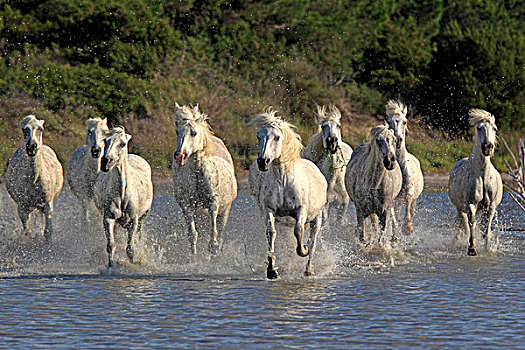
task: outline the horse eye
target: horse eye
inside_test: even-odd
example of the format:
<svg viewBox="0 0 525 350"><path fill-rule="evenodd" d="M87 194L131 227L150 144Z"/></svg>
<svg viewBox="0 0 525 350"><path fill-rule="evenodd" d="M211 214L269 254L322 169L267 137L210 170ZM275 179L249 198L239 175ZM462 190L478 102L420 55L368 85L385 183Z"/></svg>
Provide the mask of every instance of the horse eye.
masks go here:
<svg viewBox="0 0 525 350"><path fill-rule="evenodd" d="M195 137L197 134L197 132L193 130L190 132L190 136Z"/></svg>
<svg viewBox="0 0 525 350"><path fill-rule="evenodd" d="M340 130L342 128L341 125L338 124L337 126Z"/></svg>
<svg viewBox="0 0 525 350"><path fill-rule="evenodd" d="M280 136L278 135L276 135L275 138L276 141L279 141L280 140Z"/></svg>
<svg viewBox="0 0 525 350"><path fill-rule="evenodd" d="M126 146L126 143L122 142L121 144L120 142L120 147L123 148Z"/></svg>

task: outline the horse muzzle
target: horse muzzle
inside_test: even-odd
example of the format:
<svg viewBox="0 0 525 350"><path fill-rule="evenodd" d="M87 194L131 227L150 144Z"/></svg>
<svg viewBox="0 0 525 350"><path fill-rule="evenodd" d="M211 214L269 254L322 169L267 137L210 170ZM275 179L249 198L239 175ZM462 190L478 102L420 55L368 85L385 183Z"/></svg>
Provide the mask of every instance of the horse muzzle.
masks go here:
<svg viewBox="0 0 525 350"><path fill-rule="evenodd" d="M270 159L266 159L259 157L258 156L257 161L258 167L260 171L267 171L269 168L270 163Z"/></svg>
<svg viewBox="0 0 525 350"><path fill-rule="evenodd" d="M28 156L32 157L36 156L36 155L38 148L36 144L37 143L28 143L30 144L26 144L26 152Z"/></svg>
<svg viewBox="0 0 525 350"><path fill-rule="evenodd" d="M394 156L385 156L383 160L383 163L386 169L389 170L393 170L395 165L396 160Z"/></svg>
<svg viewBox="0 0 525 350"><path fill-rule="evenodd" d="M187 158L186 154L182 153L178 151L177 150L174 154L174 158L178 166L183 166L185 163L186 158Z"/></svg>
<svg viewBox="0 0 525 350"><path fill-rule="evenodd" d="M493 155L494 149L494 144L490 143L483 143L481 146L481 150L484 156L489 156Z"/></svg>
<svg viewBox="0 0 525 350"><path fill-rule="evenodd" d="M100 157L101 153L101 149L99 148L91 148L91 154L93 158L97 158Z"/></svg>
<svg viewBox="0 0 525 350"><path fill-rule="evenodd" d="M332 154L334 154L337 152L338 142L337 138L333 137L334 138L328 138L326 141L327 146L327 150Z"/></svg>
<svg viewBox="0 0 525 350"><path fill-rule="evenodd" d="M110 168L110 166L109 168L110 163L108 159L109 158L103 157L101 159L101 170L104 172L108 172Z"/></svg>

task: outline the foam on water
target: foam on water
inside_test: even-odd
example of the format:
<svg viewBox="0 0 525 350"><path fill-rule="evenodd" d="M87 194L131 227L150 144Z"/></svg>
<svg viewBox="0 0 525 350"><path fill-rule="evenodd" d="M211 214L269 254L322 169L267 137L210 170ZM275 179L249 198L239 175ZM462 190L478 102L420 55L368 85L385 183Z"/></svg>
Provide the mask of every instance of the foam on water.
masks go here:
<svg viewBox="0 0 525 350"><path fill-rule="evenodd" d="M119 227L116 237L116 266L110 270L106 269L106 243L101 216L93 206L90 210L90 224L85 228L79 220L79 204L68 190L64 190L56 202L54 220L55 233L50 243L46 243L40 232L44 221L36 214L31 223L32 227L29 236L23 236L14 204L3 187L0 191L0 276L68 274L176 275L189 277L222 278L265 279L267 244L265 232L265 225L252 198L247 195L241 195L235 200L227 227L222 251L214 257L208 253L209 227L207 220L199 223L198 255L191 257L185 222L174 199L169 193L156 194L152 208L143 226L143 233L137 246L136 263L129 263L125 253L125 231ZM428 264L445 259L466 258L466 235L463 247L456 249L449 248L453 237L455 210L444 193L424 193L419 201L418 211L414 220L415 233L409 237L398 233L399 241L391 247L362 246L355 237L355 210L351 205L345 223L342 227L333 222L323 228L314 260L315 278L342 276L367 271L387 271L400 265L413 264ZM495 221L493 243L489 252L483 249L484 241L478 236L479 257L470 259L483 259L494 254L510 254L522 250L524 245L523 234L507 231L525 229L524 217L506 195L505 199L498 209L498 217ZM276 243L277 264L281 279L302 279L307 259L297 256L295 252L295 241L292 228L285 225L280 225ZM305 232L305 242L309 233L308 228Z"/></svg>

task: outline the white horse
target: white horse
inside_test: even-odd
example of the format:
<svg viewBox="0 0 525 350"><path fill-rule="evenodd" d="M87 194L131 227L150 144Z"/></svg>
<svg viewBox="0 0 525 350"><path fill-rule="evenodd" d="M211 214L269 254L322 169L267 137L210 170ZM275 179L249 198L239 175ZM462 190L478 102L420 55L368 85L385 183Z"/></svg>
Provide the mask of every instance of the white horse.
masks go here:
<svg viewBox="0 0 525 350"><path fill-rule="evenodd" d="M322 220L322 210L326 202L327 194L327 182L318 168L310 161L300 157L302 146L299 135L294 131L292 125L275 116L275 111L268 109L265 113L257 115L249 122L257 131L259 153L257 160L259 171L264 172L262 178L256 175L250 178L260 180L260 190L256 197L260 208L266 219L267 234L269 249L268 257L267 278L274 279L278 277L275 264L274 245L277 232L275 224L275 217L292 217L295 221L294 235L297 241L297 254L302 257L309 255L305 275L310 275L314 273L312 261L316 247L318 234L321 228ZM307 246L303 244L304 225L310 223L310 238Z"/></svg>
<svg viewBox="0 0 525 350"><path fill-rule="evenodd" d="M174 155L175 161L172 165L172 175L174 183L174 195L182 211L188 226L188 233L192 254L195 255L198 233L195 227L195 214L200 209L208 209L211 222L211 233L208 247L211 253L216 254L221 248L225 229L232 203L237 195L237 187L232 158L224 144L220 139L212 135L210 127L206 120L207 116L201 113L196 105L192 108L188 106L180 106L176 103L174 119L177 129L177 148Z"/></svg>
<svg viewBox="0 0 525 350"><path fill-rule="evenodd" d="M103 215L103 222L107 240L108 268L112 268L115 249L114 236L115 222L128 230L126 253L130 261L134 262L136 233L140 234L142 223L151 207L153 196L153 187L151 179L151 169L146 160L136 154L128 154L128 143L131 138L122 127L116 127L109 132L105 140L105 145L101 161L101 171L98 175L94 187L94 198L96 207Z"/></svg>
<svg viewBox="0 0 525 350"><path fill-rule="evenodd" d="M374 226L378 215L382 233L379 240L386 238L386 233L393 208L393 204L401 189L402 181L402 175L395 154L395 145L396 139L393 131L389 129L387 125L381 125L372 128L368 142L357 147L354 151L350 160L345 177L346 188L356 208L357 220L356 232L360 240L364 242L364 222L371 214Z"/></svg>
<svg viewBox="0 0 525 350"><path fill-rule="evenodd" d="M476 126L475 137L474 135L475 144L469 158L464 158L457 162L450 171L449 184L449 196L452 202L456 206L457 212L456 222L462 221L462 225L456 234L453 244L459 242L463 231L470 233L468 252L469 257L477 255L474 233L476 225L475 216L478 210L482 213L481 221L483 236L486 240L487 249L491 239L491 224L497 206L502 201L503 187L501 177L499 173L491 163L490 156L494 154L496 132L495 117L482 109L471 109L469 113L471 126Z"/></svg>
<svg viewBox="0 0 525 350"><path fill-rule="evenodd" d="M342 223L344 215L347 210L349 202L349 197L345 185L344 177L346 172L347 164L352 156L352 148L346 143L342 141L340 120L341 116L340 111L332 104L327 112L325 105L324 107L317 106L317 123L319 127L318 133L312 136L309 141L305 151L305 158L310 160L316 164L328 182L327 202L325 207L324 220L327 220L330 208L334 208L337 214L338 222Z"/></svg>
<svg viewBox="0 0 525 350"><path fill-rule="evenodd" d="M28 115L18 124L23 132L24 144L16 150L7 163L4 174L4 179L8 193L17 204L19 217L22 223L24 232L27 233L29 215L36 210L43 212L45 219L44 237L49 240L53 231L52 225L53 203L61 191L63 184L63 169L54 152L51 148L43 144L42 140L44 120L39 120L33 115Z"/></svg>
<svg viewBox="0 0 525 350"><path fill-rule="evenodd" d="M413 225L412 220L416 210L417 200L423 191L424 183L424 179L419 160L413 155L408 152L405 145L405 137L408 130L406 117L407 109L401 102L390 100L386 106L387 123L396 137L396 157L402 173L403 179L401 191L397 199L404 205L405 215L403 222L402 231L407 235L413 232ZM401 209L401 204L397 209Z"/></svg>
<svg viewBox="0 0 525 350"><path fill-rule="evenodd" d="M70 189L80 202L84 223L87 224L88 216L88 206L93 198L93 188L98 174L100 170L100 160L104 146L104 139L109 131L106 119L95 118L91 118L86 121L87 129L85 139L85 144L74 150L68 163L67 168L67 178Z"/></svg>

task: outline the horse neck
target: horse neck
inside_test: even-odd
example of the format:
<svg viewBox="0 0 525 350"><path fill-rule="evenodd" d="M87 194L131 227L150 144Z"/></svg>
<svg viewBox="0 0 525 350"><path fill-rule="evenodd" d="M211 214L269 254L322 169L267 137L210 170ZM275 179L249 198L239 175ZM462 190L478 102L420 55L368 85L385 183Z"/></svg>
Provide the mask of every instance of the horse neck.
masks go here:
<svg viewBox="0 0 525 350"><path fill-rule="evenodd" d="M364 176L372 183L374 188L378 188L382 181L387 171L383 164L383 160L378 149L374 146L373 146L368 157L367 164L365 164L365 172Z"/></svg>
<svg viewBox="0 0 525 350"><path fill-rule="evenodd" d="M312 157L312 159L315 163L319 162L322 158L325 150L324 147L323 142L322 135L323 134L319 133L315 135L314 134L310 148L310 153Z"/></svg>
<svg viewBox="0 0 525 350"><path fill-rule="evenodd" d="M403 139L400 146L396 151L396 155L398 163L403 167L405 165L406 161L407 150L406 149L405 139L403 137Z"/></svg>
<svg viewBox="0 0 525 350"><path fill-rule="evenodd" d="M44 162L43 151L43 147L41 147L38 151L36 155L33 157L31 157L26 154L25 154L28 160L28 168L30 171L29 177L32 181L33 183L37 181L41 174L42 170L45 166Z"/></svg>
<svg viewBox="0 0 525 350"><path fill-rule="evenodd" d="M111 171L110 176L110 182L113 188L117 189L121 198L123 198L127 188L129 184L129 176L128 157L127 152L123 157L122 162L114 167Z"/></svg>
<svg viewBox="0 0 525 350"><path fill-rule="evenodd" d="M478 146L476 141L468 161L472 164L471 165L472 172L474 176L479 176L484 177L488 172L490 168L490 156L483 155Z"/></svg>

